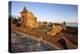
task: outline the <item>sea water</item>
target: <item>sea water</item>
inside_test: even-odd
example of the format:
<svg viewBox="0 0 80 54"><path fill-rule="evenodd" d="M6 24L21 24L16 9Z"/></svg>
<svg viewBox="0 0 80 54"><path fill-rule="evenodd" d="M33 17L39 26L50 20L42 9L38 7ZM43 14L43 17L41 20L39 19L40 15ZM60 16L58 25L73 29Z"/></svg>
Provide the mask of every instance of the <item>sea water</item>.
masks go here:
<svg viewBox="0 0 80 54"><path fill-rule="evenodd" d="M78 23L66 23L66 26L78 27Z"/></svg>

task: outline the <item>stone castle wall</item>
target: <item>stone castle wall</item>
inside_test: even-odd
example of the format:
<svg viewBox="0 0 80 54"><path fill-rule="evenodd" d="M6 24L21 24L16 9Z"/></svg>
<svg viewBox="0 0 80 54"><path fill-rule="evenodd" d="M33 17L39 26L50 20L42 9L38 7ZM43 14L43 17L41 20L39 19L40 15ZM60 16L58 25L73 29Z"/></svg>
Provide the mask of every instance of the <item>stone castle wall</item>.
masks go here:
<svg viewBox="0 0 80 54"><path fill-rule="evenodd" d="M38 26L37 23L37 18L30 12L26 10L24 12L24 8L22 12L20 12L21 14L21 25L24 27L36 28Z"/></svg>

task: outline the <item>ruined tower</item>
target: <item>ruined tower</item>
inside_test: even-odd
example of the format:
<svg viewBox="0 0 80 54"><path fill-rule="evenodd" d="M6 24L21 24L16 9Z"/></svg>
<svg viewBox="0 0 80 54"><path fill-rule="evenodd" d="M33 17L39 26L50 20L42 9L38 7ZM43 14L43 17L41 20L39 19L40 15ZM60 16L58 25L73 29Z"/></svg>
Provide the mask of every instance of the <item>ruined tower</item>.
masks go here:
<svg viewBox="0 0 80 54"><path fill-rule="evenodd" d="M38 26L37 23L37 18L31 13L33 12L28 11L25 6L22 11L21 13L20 11L21 17L21 24L23 27L36 28Z"/></svg>

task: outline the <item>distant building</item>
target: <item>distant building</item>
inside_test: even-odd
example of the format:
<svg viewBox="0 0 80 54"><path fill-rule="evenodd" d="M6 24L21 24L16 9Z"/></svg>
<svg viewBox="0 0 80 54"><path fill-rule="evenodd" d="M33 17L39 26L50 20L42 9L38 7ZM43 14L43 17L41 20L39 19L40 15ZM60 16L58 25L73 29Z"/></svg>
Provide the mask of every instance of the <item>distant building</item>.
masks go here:
<svg viewBox="0 0 80 54"><path fill-rule="evenodd" d="M21 16L21 26L26 27L32 28L36 28L38 26L37 22L37 18L31 13L33 12L28 11L24 6L24 10L23 8L22 12L20 12Z"/></svg>

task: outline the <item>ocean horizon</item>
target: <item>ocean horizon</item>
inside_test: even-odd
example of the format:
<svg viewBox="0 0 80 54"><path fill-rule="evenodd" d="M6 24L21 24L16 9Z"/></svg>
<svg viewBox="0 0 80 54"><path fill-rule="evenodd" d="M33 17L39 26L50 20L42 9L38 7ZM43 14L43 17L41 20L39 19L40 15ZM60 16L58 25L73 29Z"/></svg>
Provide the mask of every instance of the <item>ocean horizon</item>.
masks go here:
<svg viewBox="0 0 80 54"><path fill-rule="evenodd" d="M66 23L66 26L78 27L78 23Z"/></svg>

